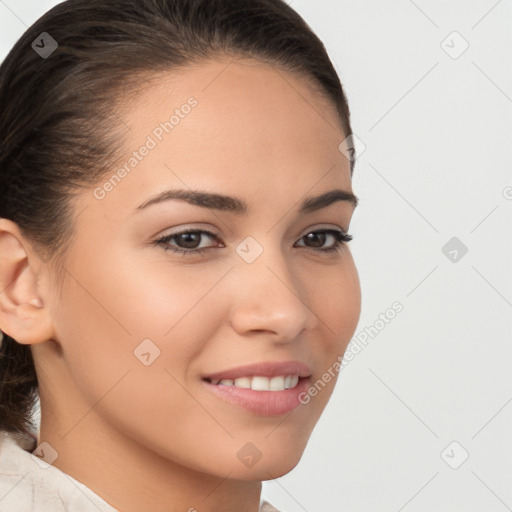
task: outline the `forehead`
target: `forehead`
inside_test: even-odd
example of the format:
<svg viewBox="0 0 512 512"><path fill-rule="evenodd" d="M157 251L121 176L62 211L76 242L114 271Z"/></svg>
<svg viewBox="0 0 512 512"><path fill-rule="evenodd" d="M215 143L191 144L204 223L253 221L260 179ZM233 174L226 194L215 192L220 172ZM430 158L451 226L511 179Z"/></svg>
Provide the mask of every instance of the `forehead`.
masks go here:
<svg viewBox="0 0 512 512"><path fill-rule="evenodd" d="M318 90L309 79L288 73L273 65L250 59L228 59L219 61L207 61L171 72L154 74L124 113L123 119L129 129L127 141L130 147L136 146L142 134L152 133L159 124L170 120L192 96L198 103L190 116L185 112L186 122L182 122L184 116L178 112L179 118L171 137L165 137L167 145L177 141L181 133L187 136L191 144L201 144L201 148L246 147L252 144L252 149L256 151L258 142L276 140L303 152L323 138L325 144L336 143L336 147L345 138L336 109ZM306 148L302 146L304 136L311 141Z"/></svg>
<svg viewBox="0 0 512 512"><path fill-rule="evenodd" d="M317 184L320 192L334 185L350 190L350 164L338 147L345 137L335 108L306 80L265 63L248 59L228 60L207 62L174 71L152 75L140 92L121 111L120 116L127 129L120 159L112 170L114 174L123 167L122 182L114 184L115 191L109 192L109 202L118 206L130 206L143 201L146 195L172 186L187 187L237 195L257 194L259 187L280 195L286 189L292 197L300 197Z"/></svg>

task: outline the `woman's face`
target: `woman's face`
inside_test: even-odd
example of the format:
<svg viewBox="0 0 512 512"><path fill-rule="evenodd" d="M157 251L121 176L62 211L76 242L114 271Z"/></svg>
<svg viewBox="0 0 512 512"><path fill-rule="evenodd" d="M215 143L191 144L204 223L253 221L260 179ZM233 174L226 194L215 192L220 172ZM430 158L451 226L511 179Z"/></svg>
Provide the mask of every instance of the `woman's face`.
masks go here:
<svg viewBox="0 0 512 512"><path fill-rule="evenodd" d="M75 203L75 237L66 261L63 294L53 294L52 313L57 348L41 350L45 365L37 361L42 381L42 432L60 431L72 445L107 442L110 453L135 441L146 452L200 472L246 480L265 480L288 472L299 461L308 439L334 388L337 364L355 330L360 312L360 287L349 247L342 244L336 252L337 231L347 232L355 206L349 198L351 191L350 161L337 149L345 137L334 109L303 80L255 61L210 62L174 74L162 74L157 83L147 88L122 120L126 127L125 155L103 182L79 195ZM159 196L170 190L192 196L188 199ZM335 190L345 191L319 203L313 199ZM316 393L307 390L320 379ZM57 411L49 429L50 411ZM194 232L173 238L186 229ZM260 390L269 384L274 390Z"/></svg>

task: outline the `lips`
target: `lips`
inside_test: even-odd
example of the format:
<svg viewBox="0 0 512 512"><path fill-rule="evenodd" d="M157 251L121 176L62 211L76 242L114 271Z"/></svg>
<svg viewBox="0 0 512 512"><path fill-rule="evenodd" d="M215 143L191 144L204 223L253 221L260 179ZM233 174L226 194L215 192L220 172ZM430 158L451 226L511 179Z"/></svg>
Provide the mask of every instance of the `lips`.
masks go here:
<svg viewBox="0 0 512 512"><path fill-rule="evenodd" d="M224 401L260 416L275 416L285 414L290 412L301 404L299 397L309 386L311 372L307 364L296 361L288 361L286 362L265 362L228 369L206 375L202 379L207 390Z"/></svg>

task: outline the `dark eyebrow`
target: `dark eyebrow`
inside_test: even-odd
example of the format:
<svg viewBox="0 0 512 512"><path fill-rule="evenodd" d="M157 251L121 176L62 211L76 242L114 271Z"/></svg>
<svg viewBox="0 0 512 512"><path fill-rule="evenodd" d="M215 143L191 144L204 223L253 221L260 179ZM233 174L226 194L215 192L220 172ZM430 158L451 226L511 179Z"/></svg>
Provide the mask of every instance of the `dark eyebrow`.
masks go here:
<svg viewBox="0 0 512 512"><path fill-rule="evenodd" d="M301 205L299 209L300 214L314 211L328 206L337 201L346 201L352 203L355 209L359 202L357 197L351 192L340 189L336 189L320 195L306 199Z"/></svg>
<svg viewBox="0 0 512 512"><path fill-rule="evenodd" d="M183 200L190 204L206 208L236 213L237 214L247 214L249 209L246 202L238 198L214 193L210 193L199 191L190 190L170 189L150 198L140 205L135 211L139 211L151 205L170 200ZM358 204L358 198L351 192L340 189L335 189L318 196L307 198L302 202L298 211L301 214L312 212L328 206L337 201L346 201L352 203L355 208Z"/></svg>

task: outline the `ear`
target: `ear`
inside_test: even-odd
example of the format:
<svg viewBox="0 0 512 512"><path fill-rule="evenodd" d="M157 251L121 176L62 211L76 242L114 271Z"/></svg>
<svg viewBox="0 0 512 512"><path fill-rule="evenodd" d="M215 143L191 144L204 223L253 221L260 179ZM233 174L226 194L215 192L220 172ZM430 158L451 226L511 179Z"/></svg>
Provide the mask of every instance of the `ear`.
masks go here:
<svg viewBox="0 0 512 512"><path fill-rule="evenodd" d="M47 303L49 295L48 290L42 288L42 283L48 284L47 273L47 266L32 248L31 244L22 234L17 224L7 219L0 218L0 326L3 332L22 344L34 344L46 341L53 337L53 325Z"/></svg>

